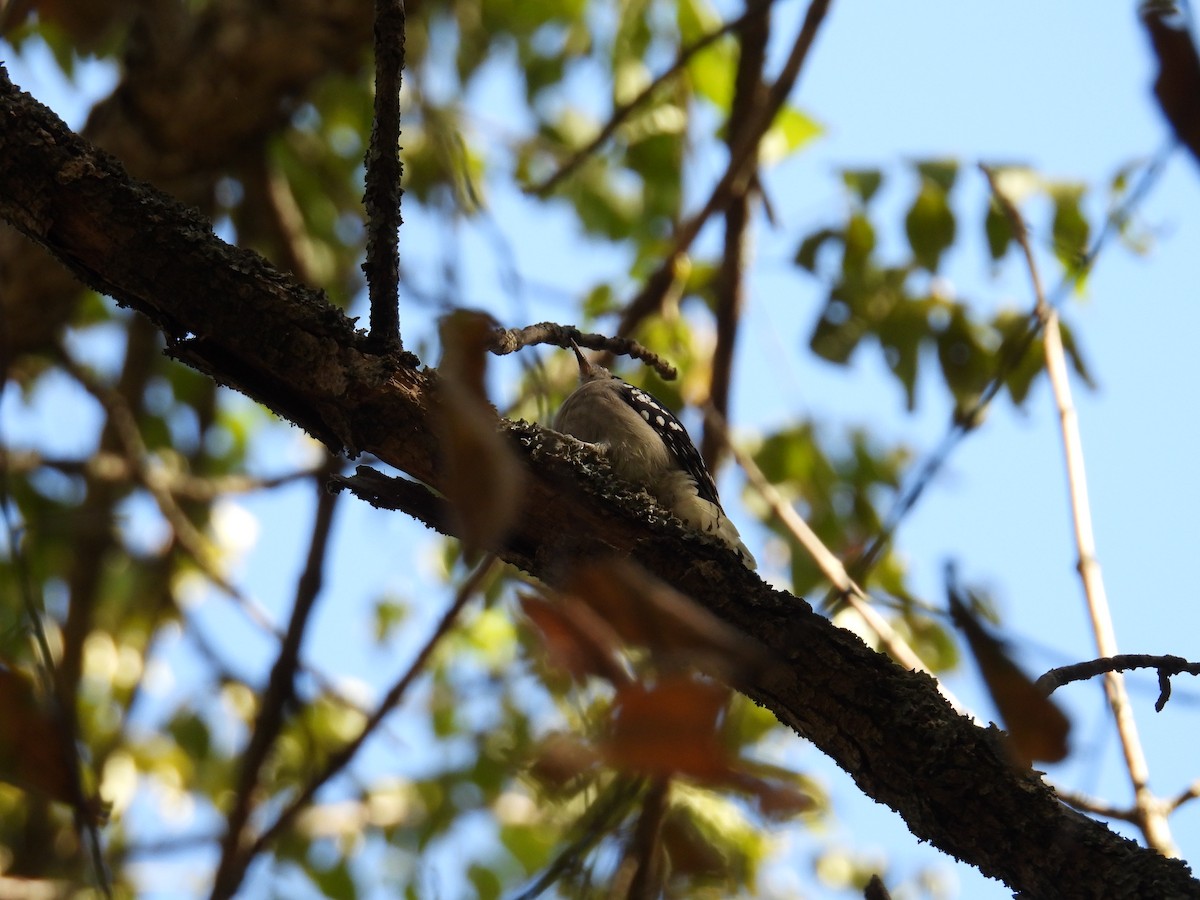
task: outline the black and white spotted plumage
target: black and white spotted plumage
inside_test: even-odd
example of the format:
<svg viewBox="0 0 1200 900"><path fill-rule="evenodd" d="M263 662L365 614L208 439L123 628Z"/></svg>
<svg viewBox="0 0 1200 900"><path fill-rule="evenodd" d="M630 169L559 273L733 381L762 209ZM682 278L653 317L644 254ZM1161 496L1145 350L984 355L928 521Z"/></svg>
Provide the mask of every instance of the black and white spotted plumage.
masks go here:
<svg viewBox="0 0 1200 900"><path fill-rule="evenodd" d="M618 378L600 366L592 365L576 347L581 384L564 402L555 419L554 429L590 444L606 456L619 477L642 486L687 525L721 540L739 555L748 567L755 568L755 561L722 508L713 479L685 429L673 413L649 393Z"/></svg>
<svg viewBox="0 0 1200 900"><path fill-rule="evenodd" d="M720 507L720 503L715 482L686 430L674 414L649 393L625 382L617 376L610 376L616 384L618 395L656 431L680 468L689 474L696 483L698 493L700 497Z"/></svg>

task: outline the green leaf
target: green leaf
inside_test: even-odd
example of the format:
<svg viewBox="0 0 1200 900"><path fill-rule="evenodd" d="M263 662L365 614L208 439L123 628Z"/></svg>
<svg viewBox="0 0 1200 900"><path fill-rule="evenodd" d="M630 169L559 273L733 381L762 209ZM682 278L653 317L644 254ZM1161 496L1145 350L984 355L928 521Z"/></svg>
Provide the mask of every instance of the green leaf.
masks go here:
<svg viewBox="0 0 1200 900"><path fill-rule="evenodd" d="M876 236L874 227L868 218L862 213L854 213L849 219L843 236L844 240L843 275L849 281L861 283L868 278L863 270L867 269L870 258L876 246Z"/></svg>
<svg viewBox="0 0 1200 900"><path fill-rule="evenodd" d="M1034 380L1045 369L1043 343L1040 337L1029 340L1029 316L1014 310L1000 311L990 325L1001 337L1001 343L996 355L999 365L1007 367L1005 386L1016 406L1024 405Z"/></svg>
<svg viewBox="0 0 1200 900"><path fill-rule="evenodd" d="M357 888L350 871L347 859L343 857L334 865L322 871L311 866L305 866L305 870L313 882L326 897L350 900L358 896Z"/></svg>
<svg viewBox="0 0 1200 900"><path fill-rule="evenodd" d="M929 337L929 320L930 300L909 300L896 304L884 321L880 323L878 332L887 365L904 387L907 407L910 411L915 409L918 368L921 346Z"/></svg>
<svg viewBox="0 0 1200 900"><path fill-rule="evenodd" d="M823 228L813 233L805 238L798 249L794 259L795 263L810 272L816 274L817 264L817 258L822 247L833 241L844 240L844 235L841 230L830 228Z"/></svg>
<svg viewBox="0 0 1200 900"><path fill-rule="evenodd" d="M936 272L943 252L953 244L956 233L956 222L948 201L947 188L937 180L923 177L920 189L905 218L906 233L916 264L930 272Z"/></svg>
<svg viewBox="0 0 1200 900"><path fill-rule="evenodd" d="M479 864L472 864L467 871L467 876L475 890L475 896L484 900L494 900L501 895L502 884L496 873Z"/></svg>
<svg viewBox="0 0 1200 900"><path fill-rule="evenodd" d="M499 830L499 841L528 874L535 872L545 865L555 845L554 829L540 824L503 824Z"/></svg>
<svg viewBox="0 0 1200 900"><path fill-rule="evenodd" d="M791 106L784 106L764 136L759 149L759 161L764 166L770 166L788 157L823 133L823 127L809 116Z"/></svg>
<svg viewBox="0 0 1200 900"><path fill-rule="evenodd" d="M1082 268L1087 254L1090 236L1090 226L1081 209L1084 189L1081 185L1059 185L1051 188L1050 192L1054 205L1052 228L1055 254L1070 274L1082 275Z"/></svg>
<svg viewBox="0 0 1200 900"><path fill-rule="evenodd" d="M938 356L945 381L958 402L959 409L963 411L978 399L991 374L993 367L992 357L983 346L976 328L967 316L962 306L954 305L947 327L937 337Z"/></svg>
<svg viewBox="0 0 1200 900"><path fill-rule="evenodd" d="M939 161L924 161L917 164L916 168L923 179L932 183L941 189L943 193L948 194L954 186L959 168L956 162L947 160Z"/></svg>
<svg viewBox="0 0 1200 900"><path fill-rule="evenodd" d="M852 170L848 169L842 171L842 178L845 185L856 195L863 206L868 205L882 184L884 174L878 169L866 169Z"/></svg>
<svg viewBox="0 0 1200 900"><path fill-rule="evenodd" d="M1073 330L1060 318L1060 329L1064 351L1070 359L1075 370L1089 388L1095 389L1097 385L1086 362Z"/></svg>
<svg viewBox="0 0 1200 900"><path fill-rule="evenodd" d="M1001 209L994 197L989 203L985 221L985 230L990 256L993 261L997 262L1005 256L1015 237L1010 221Z"/></svg>

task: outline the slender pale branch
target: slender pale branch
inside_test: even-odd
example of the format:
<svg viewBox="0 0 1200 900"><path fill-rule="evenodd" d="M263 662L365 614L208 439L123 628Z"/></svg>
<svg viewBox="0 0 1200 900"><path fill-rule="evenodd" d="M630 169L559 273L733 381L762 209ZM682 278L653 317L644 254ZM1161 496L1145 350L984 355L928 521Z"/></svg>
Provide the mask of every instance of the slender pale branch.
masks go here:
<svg viewBox="0 0 1200 900"><path fill-rule="evenodd" d="M1036 311L1043 323L1043 346L1047 372L1060 421L1073 525L1078 555L1078 565L1098 653L1106 657L1118 656L1116 636L1097 557L1077 413L1074 406L1057 312L1047 301L1024 221L1017 209L1000 189L993 172L984 166L993 194L1010 223L1016 240L1026 260L1035 297ZM1148 767L1122 674L1116 670L1105 672L1105 689L1119 735L1126 764L1134 791L1140 826L1149 845L1168 856L1177 853L1162 806L1150 792Z"/></svg>
<svg viewBox="0 0 1200 900"><path fill-rule="evenodd" d="M934 674L915 651L878 611L868 593L852 579L841 562L769 480L755 462L728 439L727 425L710 405L705 411L708 424L721 430L735 460L744 472L751 487L767 504L773 513L810 556L824 575L851 607L857 612L893 658L906 668ZM957 712L967 714L964 706L940 680L936 680L938 690Z"/></svg>

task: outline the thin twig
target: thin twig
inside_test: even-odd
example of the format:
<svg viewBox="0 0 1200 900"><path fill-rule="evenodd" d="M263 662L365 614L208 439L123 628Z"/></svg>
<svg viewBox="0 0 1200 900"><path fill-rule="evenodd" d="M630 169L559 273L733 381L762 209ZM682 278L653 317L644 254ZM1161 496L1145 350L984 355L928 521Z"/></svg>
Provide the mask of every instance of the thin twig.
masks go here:
<svg viewBox="0 0 1200 900"><path fill-rule="evenodd" d="M7 474L25 474L44 468L70 475L84 477L116 484L121 484L138 479L137 469L126 456L117 453L101 451L86 459L64 458L45 456L33 450L0 448L0 468ZM198 476L182 471L169 471L163 468L154 475L170 493L182 500L208 502L229 494L242 494L274 489L316 475L318 470L302 469L271 477L259 477L244 475Z"/></svg>
<svg viewBox="0 0 1200 900"><path fill-rule="evenodd" d="M665 381L677 378L677 370L670 363L635 340L623 337L608 337L599 333L582 332L575 326L544 322L521 328L503 329L496 331L489 350L496 355L508 355L524 347L539 344L550 344L569 349L572 341L583 348L605 351L610 354L625 356L639 360L656 370Z"/></svg>
<svg viewBox="0 0 1200 900"><path fill-rule="evenodd" d="M1195 799L1200 798L1200 780L1197 780L1173 799L1168 802L1168 812L1171 812L1188 802Z"/></svg>
<svg viewBox="0 0 1200 900"><path fill-rule="evenodd" d="M407 670L391 688L355 738L330 756L322 769L284 809L272 825L256 839L247 852L247 858L253 858L287 828L299 812L307 806L320 788L345 768L392 710L399 704L410 686L421 673L434 650L443 637L450 631L462 609L479 588L496 563L496 556L488 554L459 588L453 601Z"/></svg>
<svg viewBox="0 0 1200 900"><path fill-rule="evenodd" d="M1037 686L1048 695L1063 685L1077 681L1087 680L1101 674L1140 668L1153 668L1158 671L1160 683L1160 696L1154 707L1160 712L1170 696L1170 676L1181 674L1200 675L1200 662L1191 662L1184 658L1172 655L1121 654L1116 656L1103 658L1075 664L1052 668L1038 679Z"/></svg>
<svg viewBox="0 0 1200 900"><path fill-rule="evenodd" d="M544 196L550 193L564 180L571 175L607 141L627 119L632 112L639 108L666 83L682 71L694 56L725 36L736 30L751 19L766 12L773 0L755 0L741 16L726 23L681 50L672 65L658 76L637 95L625 103L618 106L598 134L586 145L578 150L556 171L543 181L528 188L527 193Z"/></svg>
<svg viewBox="0 0 1200 900"><path fill-rule="evenodd" d="M1059 787L1055 791L1059 798L1068 805L1080 811L1115 820L1138 824L1139 813L1136 808L1119 808L1098 799Z"/></svg>
<svg viewBox="0 0 1200 900"><path fill-rule="evenodd" d="M241 770L227 819L226 832L212 892L213 899L230 897L236 892L253 857L241 854L242 836L251 811L253 796L258 783L260 770L284 723L285 709L295 696L295 680L303 637L323 581L323 574L337 494L327 491L323 479L316 479L316 487L318 495L307 562L298 583L290 622L270 675L251 737L241 758Z"/></svg>
<svg viewBox="0 0 1200 900"><path fill-rule="evenodd" d="M983 167L993 194L1010 223L1015 238L1023 253L1030 275L1037 313L1043 324L1043 345L1046 369L1059 416L1080 574L1098 651L1101 656L1112 657L1118 654L1115 632L1097 557L1077 413L1074 407L1057 313L1047 302L1023 217L1000 189L993 171ZM1105 688L1120 738L1127 767L1135 794L1135 804L1140 814L1139 824L1149 845L1167 856L1177 853L1161 805L1150 791L1148 766L1138 733L1123 677L1117 670L1105 672Z"/></svg>
<svg viewBox="0 0 1200 900"><path fill-rule="evenodd" d="M362 265L368 281L370 312L370 340L375 349L381 353L401 350L398 310L399 265L398 240L401 223L402 165L399 159L400 118L399 99L405 56L405 12L403 0L376 0L374 33L375 75L375 100L372 130L365 160L366 167L364 205L367 218L366 262Z"/></svg>
<svg viewBox="0 0 1200 900"><path fill-rule="evenodd" d="M671 782L667 776L653 779L643 797L642 810L629 843L627 860L634 868L626 897L630 900L652 900L658 896L662 885L661 834L662 824L668 809L668 800Z"/></svg>

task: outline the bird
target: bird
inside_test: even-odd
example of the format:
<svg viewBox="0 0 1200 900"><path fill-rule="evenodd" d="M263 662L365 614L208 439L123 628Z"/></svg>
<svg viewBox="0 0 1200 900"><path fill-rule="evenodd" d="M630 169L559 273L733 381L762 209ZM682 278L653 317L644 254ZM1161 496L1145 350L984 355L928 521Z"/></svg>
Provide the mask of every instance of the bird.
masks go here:
<svg viewBox="0 0 1200 900"><path fill-rule="evenodd" d="M721 505L715 482L684 426L668 408L648 392L626 382L603 367L590 362L572 340L571 345L578 361L580 384L565 400L555 416L553 429L589 445L606 458L619 478L642 487L689 528L718 539L734 552L748 568L755 569L757 564Z"/></svg>

